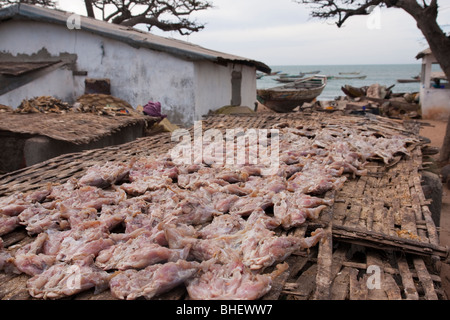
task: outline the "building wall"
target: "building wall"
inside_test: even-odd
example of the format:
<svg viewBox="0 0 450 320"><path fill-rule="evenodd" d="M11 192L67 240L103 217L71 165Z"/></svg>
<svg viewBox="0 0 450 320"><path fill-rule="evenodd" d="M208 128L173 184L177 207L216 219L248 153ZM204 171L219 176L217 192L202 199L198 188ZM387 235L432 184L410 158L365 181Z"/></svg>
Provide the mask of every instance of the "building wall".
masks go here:
<svg viewBox="0 0 450 320"><path fill-rule="evenodd" d="M437 61L433 55L425 55L422 61L421 86L420 93L420 101L422 113L422 117L425 119L436 120L447 120L450 115L450 89L448 83L442 88L433 88L431 79L432 71L432 64L436 64Z"/></svg>
<svg viewBox="0 0 450 320"><path fill-rule="evenodd" d="M233 94L232 79L233 72L240 72L242 77L240 92L240 105L249 107L253 109L256 98L256 68L237 64L229 63L225 65L214 64L206 62L195 62L196 96L196 111L197 115L207 114L210 110L213 111L225 106L233 104L232 98ZM195 119L199 120L200 118Z"/></svg>
<svg viewBox="0 0 450 320"><path fill-rule="evenodd" d="M0 104L2 104L16 108L21 104L22 100L29 99L40 96L53 96L63 101L69 101L73 100L74 94L74 78L72 75L72 71L65 68L58 69L46 74L38 79L18 88L8 92L1 96L0 97Z"/></svg>
<svg viewBox="0 0 450 320"><path fill-rule="evenodd" d="M191 125L196 117L195 112L195 89L194 66L193 62L183 60L171 55L146 49L135 48L119 41L112 40L80 30L70 30L62 26L37 22L25 21L11 21L0 24L0 52L23 56L24 60L39 52L47 52L52 56L58 56L65 52L77 55L76 69L80 71L88 71L88 78L111 78L111 94L127 101L134 107L145 104L149 101L158 101L162 103L163 113L168 114L170 120L174 123L185 125ZM72 99L68 98L67 89L61 90L61 86L55 85L62 74L54 72L34 83L19 89L7 96L0 96L0 102L16 107L23 98L30 96L31 92L35 96L44 94L58 96L71 103L84 93L84 84L85 76L73 76L73 84L67 84L68 89L72 86ZM66 85L66 76L60 83Z"/></svg>
<svg viewBox="0 0 450 320"><path fill-rule="evenodd" d="M447 120L450 115L450 89L420 88L420 97L422 113L422 117L425 119L434 120Z"/></svg>

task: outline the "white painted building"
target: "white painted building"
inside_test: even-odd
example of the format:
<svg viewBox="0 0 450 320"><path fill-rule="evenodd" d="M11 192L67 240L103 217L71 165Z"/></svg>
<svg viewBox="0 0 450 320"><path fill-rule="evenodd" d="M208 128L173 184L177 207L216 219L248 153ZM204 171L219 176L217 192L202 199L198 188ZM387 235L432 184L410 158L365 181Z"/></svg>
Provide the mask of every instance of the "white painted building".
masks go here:
<svg viewBox="0 0 450 320"><path fill-rule="evenodd" d="M426 49L418 54L415 58L422 59L422 65L420 89L420 101L423 119L442 120L447 120L450 114L450 86L443 72L439 72L433 71L433 65L438 65L437 61L430 49Z"/></svg>
<svg viewBox="0 0 450 320"><path fill-rule="evenodd" d="M128 102L134 107L145 104L149 101L159 101L162 105L162 110L173 123L189 125L211 111L227 105L239 105L253 107L256 100L256 71L269 72L270 68L262 62L211 50L183 41L158 36L132 28L115 25L86 17L75 16L70 13L28 5L18 4L0 10L0 103L15 108L24 100L38 96L50 95L71 103L85 92L85 78L97 79L108 78L111 82L111 94Z"/></svg>

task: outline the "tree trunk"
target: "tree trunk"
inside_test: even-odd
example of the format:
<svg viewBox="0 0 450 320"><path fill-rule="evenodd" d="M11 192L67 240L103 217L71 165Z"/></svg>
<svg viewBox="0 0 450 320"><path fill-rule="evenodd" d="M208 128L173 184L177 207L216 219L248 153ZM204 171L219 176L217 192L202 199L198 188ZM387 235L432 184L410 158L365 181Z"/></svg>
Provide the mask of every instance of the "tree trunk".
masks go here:
<svg viewBox="0 0 450 320"><path fill-rule="evenodd" d="M83 1L85 2L86 9L88 17L95 18L94 8L93 7L92 0L87 0Z"/></svg>
<svg viewBox="0 0 450 320"><path fill-rule="evenodd" d="M446 131L444 138L443 144L440 151L439 161L441 165L444 165L450 162L450 124L449 126L450 120L450 116L449 116L447 124Z"/></svg>
<svg viewBox="0 0 450 320"><path fill-rule="evenodd" d="M420 19L422 20L417 22L420 29L424 35L428 43L433 54L440 65L448 80L450 80L450 40L442 31L437 24L435 20L422 21L423 18ZM449 116L447 124L446 132L443 143L442 147L441 147L439 160L442 164L450 162L450 116Z"/></svg>
<svg viewBox="0 0 450 320"><path fill-rule="evenodd" d="M418 28L419 28L427 41L432 52L436 59L439 63L446 77L450 80L450 38L445 34L437 23L438 7L436 0L432 0L429 6L425 8L419 6L416 1L399 0L396 4L396 6L402 8L412 16L416 20ZM450 162L450 115L449 117L443 144L440 151L440 159L441 164Z"/></svg>

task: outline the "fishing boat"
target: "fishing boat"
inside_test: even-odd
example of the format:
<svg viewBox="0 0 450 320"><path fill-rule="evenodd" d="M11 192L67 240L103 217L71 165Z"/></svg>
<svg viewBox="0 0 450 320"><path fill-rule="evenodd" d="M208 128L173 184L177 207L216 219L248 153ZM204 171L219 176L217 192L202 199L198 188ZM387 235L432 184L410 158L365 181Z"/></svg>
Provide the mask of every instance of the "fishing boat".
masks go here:
<svg viewBox="0 0 450 320"><path fill-rule="evenodd" d="M397 79L397 82L400 83L409 83L420 82L420 77L418 76L414 77L410 78L412 79Z"/></svg>
<svg viewBox="0 0 450 320"><path fill-rule="evenodd" d="M298 77L298 76L296 77L280 77L274 80L278 81L276 82L285 83L289 83L301 80L304 78L302 77Z"/></svg>
<svg viewBox="0 0 450 320"><path fill-rule="evenodd" d="M340 75L356 75L360 74L360 72L339 72Z"/></svg>
<svg viewBox="0 0 450 320"><path fill-rule="evenodd" d="M302 79L280 86L267 89L261 89L257 90L257 100L267 107L277 112L283 113L292 111L295 108L305 102L311 102L321 94L327 83L327 77L323 75L317 75Z"/></svg>
<svg viewBox="0 0 450 320"><path fill-rule="evenodd" d="M348 76L344 77L336 76L329 76L326 78L331 79L341 80L354 79L364 79L368 76L362 75L364 76Z"/></svg>
<svg viewBox="0 0 450 320"><path fill-rule="evenodd" d="M282 83L286 83L293 82L303 79L305 75L304 73L301 73L297 75L292 75L282 74L276 79L275 80Z"/></svg>
<svg viewBox="0 0 450 320"><path fill-rule="evenodd" d="M315 70L317 71L310 71L306 72L306 71L300 73L307 74L319 74L320 72L320 70Z"/></svg>

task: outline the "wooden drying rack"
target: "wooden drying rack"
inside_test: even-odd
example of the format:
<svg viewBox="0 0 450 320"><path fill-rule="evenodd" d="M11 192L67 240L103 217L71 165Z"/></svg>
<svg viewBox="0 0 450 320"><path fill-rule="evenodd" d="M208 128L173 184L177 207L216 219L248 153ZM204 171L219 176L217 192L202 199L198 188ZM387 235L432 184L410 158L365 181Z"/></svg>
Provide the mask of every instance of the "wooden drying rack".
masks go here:
<svg viewBox="0 0 450 320"><path fill-rule="evenodd" d="M441 288L441 280L437 270L439 263L447 258L449 249L439 244L438 235L420 184L422 164L421 143L410 147L411 157L403 157L388 167L376 160L368 164L369 174L355 179L349 179L341 190L325 195L335 199L334 206L323 211L318 220L304 225L290 232L302 237L309 231L321 226L327 231L319 245L307 252L299 252L286 259L290 268L276 279L272 289L263 299L349 299L353 300L368 299L447 299ZM122 145L60 156L39 164L0 177L0 196L37 189L49 183L61 183L72 177L79 178L89 166L108 161L128 161L135 157L143 157L164 153L174 146L170 133L163 133L155 136L147 137ZM203 122L203 129L256 128L269 128L274 125L284 123L313 130L326 127L359 126L388 134L392 133L418 137L419 126L417 122L401 122L379 117L330 116L324 113L270 114L257 114L208 116ZM0 273L0 299L31 299L25 287L28 275L9 275ZM21 229L3 237L6 247L27 244L32 239ZM382 288L372 290L368 289L367 282L369 275L367 271L370 266L380 266ZM92 290L75 295L74 299L113 299L108 290L97 295ZM185 288L177 288L157 299L183 299L186 295Z"/></svg>

